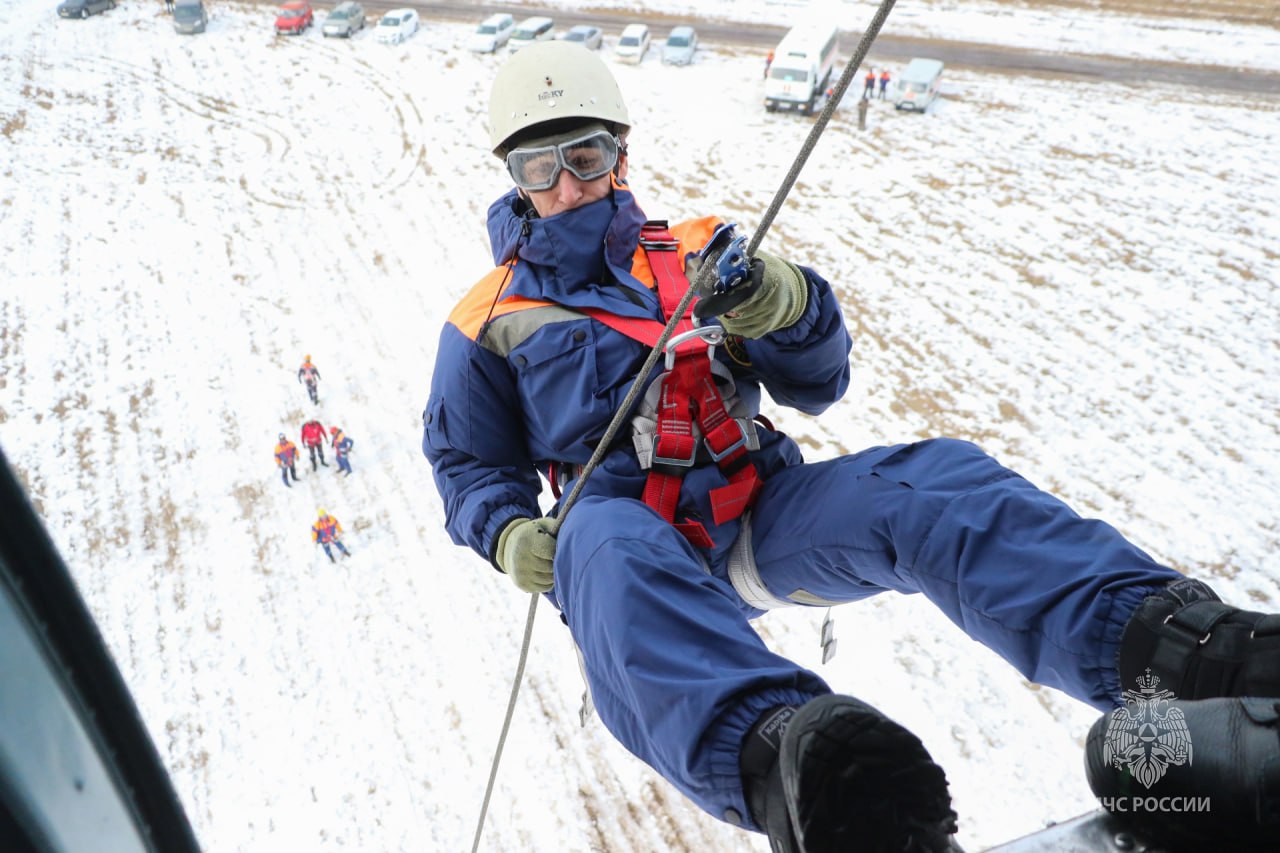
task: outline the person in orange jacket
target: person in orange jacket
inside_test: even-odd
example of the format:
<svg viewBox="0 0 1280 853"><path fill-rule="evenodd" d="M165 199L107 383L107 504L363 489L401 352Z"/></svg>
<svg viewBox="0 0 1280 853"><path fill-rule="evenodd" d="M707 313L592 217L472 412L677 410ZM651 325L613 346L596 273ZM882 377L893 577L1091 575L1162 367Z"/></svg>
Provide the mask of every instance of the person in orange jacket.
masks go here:
<svg viewBox="0 0 1280 853"><path fill-rule="evenodd" d="M331 443L338 466L338 473L343 473L347 476L351 476L352 470L348 457L353 445L353 440L346 436L339 426L334 426L329 430L332 437Z"/></svg>
<svg viewBox="0 0 1280 853"><path fill-rule="evenodd" d="M342 527L338 520L321 508L318 512L318 519L312 526L313 541L317 544L321 545L331 562L336 562L330 547L332 545L338 549L344 557L349 557L350 553L341 541Z"/></svg>
<svg viewBox="0 0 1280 853"><path fill-rule="evenodd" d="M886 99L886 93L890 78L890 72L886 69L883 68L879 76L879 99L884 100Z"/></svg>
<svg viewBox="0 0 1280 853"><path fill-rule="evenodd" d="M298 381L305 383L308 394L313 404L318 404L318 383L320 375L318 370L311 360L311 354L306 354L303 362L298 371Z"/></svg>
<svg viewBox="0 0 1280 853"><path fill-rule="evenodd" d="M863 99L870 99L874 94L876 79L875 69L870 67L864 79L864 86Z"/></svg>
<svg viewBox="0 0 1280 853"><path fill-rule="evenodd" d="M290 474L295 482L299 479L296 473L296 463L298 456L298 448L288 439L284 433L279 433L278 442L275 448L275 457L282 474L282 478L286 487L291 487Z"/></svg>

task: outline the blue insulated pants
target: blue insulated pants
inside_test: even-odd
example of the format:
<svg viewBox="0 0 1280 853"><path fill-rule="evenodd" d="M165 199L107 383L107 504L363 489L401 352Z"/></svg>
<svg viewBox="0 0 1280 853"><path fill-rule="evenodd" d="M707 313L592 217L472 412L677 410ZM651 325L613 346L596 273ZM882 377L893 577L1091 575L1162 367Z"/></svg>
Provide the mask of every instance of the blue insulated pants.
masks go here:
<svg viewBox="0 0 1280 853"><path fill-rule="evenodd" d="M326 554L332 562L334 559L330 546L336 547L344 555L351 556L340 540L334 540L331 542L322 542L321 544Z"/></svg>
<svg viewBox="0 0 1280 853"><path fill-rule="evenodd" d="M748 614L730 584L708 573L696 552L676 530L642 502L623 498L585 497L574 506L559 534L555 564L555 595L583 657L592 698L603 723L623 745L712 815L736 824L750 825L738 765L739 746L751 725L769 706L797 704L831 691L818 676L769 651L749 623Z"/></svg>
<svg viewBox="0 0 1280 853"><path fill-rule="evenodd" d="M749 521L759 584L749 596L768 596L768 605L854 601L886 590L924 594L969 636L993 649L1032 681L1058 688L1099 708L1111 708L1121 694L1115 661L1121 631L1142 598L1180 575L1156 563L1107 524L1080 516L967 442L943 439L870 450L830 461L794 466L769 477ZM708 570L698 552L639 500L595 498L580 500L561 529L555 564L556 596L585 661L588 682L602 721L619 740L710 814L749 826L737 758L742 737L764 709L779 704L798 704L830 690L818 676L767 650L747 620L766 604L741 598L727 579L726 555L718 552Z"/></svg>

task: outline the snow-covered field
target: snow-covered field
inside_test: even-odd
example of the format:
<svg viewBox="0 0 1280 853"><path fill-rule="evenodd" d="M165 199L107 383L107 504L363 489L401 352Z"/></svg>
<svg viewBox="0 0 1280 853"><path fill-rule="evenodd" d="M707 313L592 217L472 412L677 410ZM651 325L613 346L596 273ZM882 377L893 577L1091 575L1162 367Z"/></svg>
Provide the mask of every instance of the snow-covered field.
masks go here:
<svg viewBox="0 0 1280 853"><path fill-rule="evenodd" d="M506 702L528 600L477 557L450 544L418 435L438 330L454 301L490 266L483 212L506 183L484 144L483 107L498 59L460 49L469 27L432 21L404 45L272 36L270 8L217 4L206 36L177 37L157 2L130 2L89 21L57 21L51 0L0 3L0 440L68 561L138 702L206 850L468 850ZM839 111L764 245L837 281L855 339L855 382L845 400L819 419L769 412L815 458L939 433L972 439L1085 513L1107 518L1162 561L1210 580L1234 603L1280 609L1276 560L1280 503L1280 97L950 71L938 108L921 117L873 103L867 132L858 132L852 104ZM837 658L819 663L820 610L770 614L758 627L771 644L914 728L948 771L967 849L977 849L1091 808L1079 751L1094 712L1069 698L1033 687L915 598L886 597L836 611ZM597 722L578 728L579 680L568 635L545 606L484 838L484 850L764 851L768 844L704 816L616 744ZM709 44L690 68L616 66L634 119L631 181L648 214L675 219L716 211L753 228L811 123L760 109L760 57ZM286 491L272 465L272 445L314 414L356 439L351 479L323 469ZM1196 48L1188 62L1277 68L1274 29L1162 21L1143 30ZM1055 50L1072 33L1106 30L1096 15L1035 12L1032 27L1005 5L1010 20ZM342 520L354 557L333 567L308 541L317 506ZM323 372L320 407L310 405L294 373L307 352Z"/></svg>

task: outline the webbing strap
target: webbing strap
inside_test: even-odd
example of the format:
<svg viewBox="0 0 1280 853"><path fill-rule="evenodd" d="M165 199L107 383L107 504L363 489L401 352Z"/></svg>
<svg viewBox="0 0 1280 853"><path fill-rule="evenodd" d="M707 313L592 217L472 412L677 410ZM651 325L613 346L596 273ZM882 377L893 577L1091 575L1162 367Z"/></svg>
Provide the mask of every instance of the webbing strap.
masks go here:
<svg viewBox="0 0 1280 853"><path fill-rule="evenodd" d="M660 377L661 391L657 407L652 462L642 499L697 547L710 547L714 544L703 523L675 520L681 484L685 473L695 465L699 447L694 421L701 429L707 448L729 482L709 493L714 521L717 525L739 517L754 502L762 483L746 449L746 437L740 424L730 417L710 369L706 343L697 337L679 346L672 368ZM679 245L663 223L649 222L642 229L640 242L655 278L664 320L677 310L688 287ZM622 317L599 309L589 309L585 313L628 337L654 347L667 327L655 320ZM676 327L677 332L694 329L688 308Z"/></svg>

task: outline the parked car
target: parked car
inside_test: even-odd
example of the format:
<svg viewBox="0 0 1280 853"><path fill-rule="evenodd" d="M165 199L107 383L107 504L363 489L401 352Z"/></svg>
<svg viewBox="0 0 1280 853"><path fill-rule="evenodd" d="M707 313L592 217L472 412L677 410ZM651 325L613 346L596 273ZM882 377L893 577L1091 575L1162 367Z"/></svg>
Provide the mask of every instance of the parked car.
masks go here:
<svg viewBox="0 0 1280 853"><path fill-rule="evenodd" d="M366 15L362 6L353 0L347 0L338 4L327 16L322 27L322 36L327 37L341 37L348 38L358 31L363 30L366 24Z"/></svg>
<svg viewBox="0 0 1280 853"><path fill-rule="evenodd" d="M468 48L474 51L485 53L495 51L502 46L506 45L515 29L515 21L513 15L506 13L495 13L484 20L472 35L468 43Z"/></svg>
<svg viewBox="0 0 1280 853"><path fill-rule="evenodd" d="M510 51L514 52L527 45L537 41L551 40L554 35L552 18L536 16L527 18L519 23L509 40L508 46Z"/></svg>
<svg viewBox="0 0 1280 853"><path fill-rule="evenodd" d="M895 110L907 109L924 113L939 95L940 80L944 67L943 61L924 58L913 58L897 78L894 97Z"/></svg>
<svg viewBox="0 0 1280 853"><path fill-rule="evenodd" d="M174 8L172 15L173 24L175 31L181 34L191 34L202 33L206 31L208 20L207 11L202 0L178 0Z"/></svg>
<svg viewBox="0 0 1280 853"><path fill-rule="evenodd" d="M578 25L573 27L561 36L562 40L579 43L591 50L600 49L604 32L598 27L587 25Z"/></svg>
<svg viewBox="0 0 1280 853"><path fill-rule="evenodd" d="M650 45L650 31L646 24L628 24L623 30L614 51L615 55L619 61L637 64L641 62Z"/></svg>
<svg viewBox="0 0 1280 853"><path fill-rule="evenodd" d="M692 62L696 51L697 37L695 29L690 26L677 26L671 30L663 48L662 61L669 64L686 65Z"/></svg>
<svg viewBox="0 0 1280 853"><path fill-rule="evenodd" d="M314 10L309 0L291 0L280 7L275 23L275 31L277 35L288 34L300 34L314 24Z"/></svg>
<svg viewBox="0 0 1280 853"><path fill-rule="evenodd" d="M419 15L414 9L401 8L392 10L384 14L375 30L375 39L381 43L392 44L399 44L419 30Z"/></svg>
<svg viewBox="0 0 1280 853"><path fill-rule="evenodd" d="M108 9L115 8L115 0L65 0L57 8L58 16L66 18L86 18L90 15L104 12Z"/></svg>

